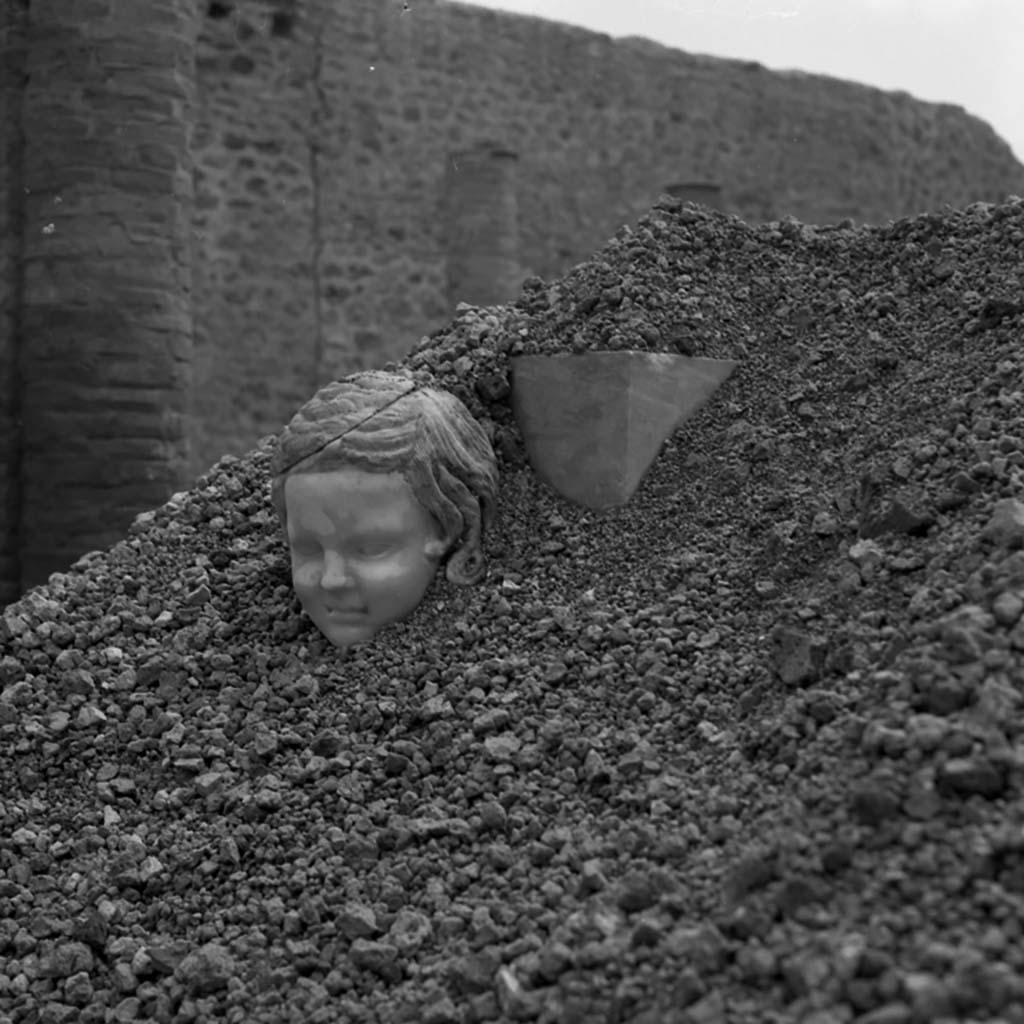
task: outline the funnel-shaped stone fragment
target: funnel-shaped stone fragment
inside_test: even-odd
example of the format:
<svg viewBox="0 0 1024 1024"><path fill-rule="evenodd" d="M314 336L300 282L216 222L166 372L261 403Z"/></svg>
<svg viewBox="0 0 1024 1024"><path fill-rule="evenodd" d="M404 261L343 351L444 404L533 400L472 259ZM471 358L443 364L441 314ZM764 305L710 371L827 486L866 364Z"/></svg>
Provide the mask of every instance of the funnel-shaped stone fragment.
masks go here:
<svg viewBox="0 0 1024 1024"><path fill-rule="evenodd" d="M552 488L567 499L595 510L626 504L632 496L666 438L708 400L736 367L733 361L698 358L634 351L614 351L558 355L527 355L512 358L512 406L533 470Z"/></svg>

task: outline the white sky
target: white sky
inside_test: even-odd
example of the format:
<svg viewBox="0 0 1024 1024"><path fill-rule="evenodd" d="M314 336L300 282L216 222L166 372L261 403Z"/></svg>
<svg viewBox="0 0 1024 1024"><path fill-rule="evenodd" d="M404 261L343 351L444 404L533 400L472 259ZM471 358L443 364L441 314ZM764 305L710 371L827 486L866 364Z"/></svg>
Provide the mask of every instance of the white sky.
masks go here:
<svg viewBox="0 0 1024 1024"><path fill-rule="evenodd" d="M904 90L920 99L958 104L989 123L1024 163L1024 0L461 0L473 4L574 24L613 36L640 35L680 50L760 62L769 68L818 72L883 88Z"/></svg>

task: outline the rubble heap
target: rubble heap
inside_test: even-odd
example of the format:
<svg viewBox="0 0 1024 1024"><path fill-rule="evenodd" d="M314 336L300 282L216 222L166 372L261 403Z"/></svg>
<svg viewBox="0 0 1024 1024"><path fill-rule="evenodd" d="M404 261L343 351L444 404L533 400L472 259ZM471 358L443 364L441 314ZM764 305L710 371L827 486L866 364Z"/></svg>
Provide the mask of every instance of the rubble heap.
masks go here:
<svg viewBox="0 0 1024 1024"><path fill-rule="evenodd" d="M192 489L138 519L122 544L88 556L2 612L0 627L0 1021L44 1021L551 1022L885 1024L966 1019L1024 1022L1024 351L1024 201L1016 198L869 227L747 223L667 199L557 283L530 279L509 308L462 308L449 328L423 341L403 365L456 393L489 428L502 464L500 526L489 540L490 577L473 588L438 580L414 615L346 656L323 642L293 600L286 550L268 499L269 438L247 457L222 459ZM561 500L530 473L510 408L509 355L622 348L736 359L740 366L707 407L674 434L628 506L597 514Z"/></svg>

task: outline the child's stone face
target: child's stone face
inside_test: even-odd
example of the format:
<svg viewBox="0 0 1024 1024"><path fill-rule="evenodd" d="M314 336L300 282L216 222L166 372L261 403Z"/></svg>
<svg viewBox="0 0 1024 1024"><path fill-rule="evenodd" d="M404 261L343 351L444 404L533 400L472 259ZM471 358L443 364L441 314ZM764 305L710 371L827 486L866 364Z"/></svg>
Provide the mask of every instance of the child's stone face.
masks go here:
<svg viewBox="0 0 1024 1024"><path fill-rule="evenodd" d="M284 493L294 589L305 611L330 642L341 649L370 638L378 629L413 612L432 581L444 548L437 522L417 501L404 479L398 473L373 473L350 467L327 472L293 475L286 480Z"/></svg>

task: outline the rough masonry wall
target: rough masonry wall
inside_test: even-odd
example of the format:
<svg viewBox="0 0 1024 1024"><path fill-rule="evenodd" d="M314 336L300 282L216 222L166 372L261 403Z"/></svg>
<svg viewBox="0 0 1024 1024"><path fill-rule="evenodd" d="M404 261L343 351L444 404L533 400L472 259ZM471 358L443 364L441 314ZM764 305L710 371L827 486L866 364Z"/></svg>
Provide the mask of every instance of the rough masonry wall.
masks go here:
<svg viewBox="0 0 1024 1024"><path fill-rule="evenodd" d="M21 207L22 196L21 171L22 149L21 115L24 75L26 8L22 2L0 3L0 608L15 599L19 591L18 531L20 430L18 426L19 392L16 343L18 318L22 218Z"/></svg>
<svg viewBox="0 0 1024 1024"><path fill-rule="evenodd" d="M193 147L195 167L193 291L195 303L193 415L191 441L194 474L201 472L223 453L247 451L256 437L277 429L271 414L294 408L315 390L318 328L313 159L315 106L318 102L314 19L295 20L282 3L251 2L232 12L227 5L208 5L197 54L198 105Z"/></svg>
<svg viewBox="0 0 1024 1024"><path fill-rule="evenodd" d="M200 44L199 71L203 106L198 147L196 276L198 349L194 467L198 473L224 452L242 453L262 434L276 431L317 385L336 376L400 356L451 313L445 207L454 154L490 145L514 153L521 272L554 277L589 254L621 225L637 219L669 184L696 180L722 184L725 209L753 221L791 215L808 222L883 221L949 203L956 206L1024 190L1024 171L989 126L960 110L821 76L771 72L755 64L689 55L641 40L616 40L569 26L436 0L302 0L211 3Z"/></svg>
<svg viewBox="0 0 1024 1024"><path fill-rule="evenodd" d="M197 19L193 0L33 0L29 7L23 115L21 290L18 315L21 414L19 544L23 587L38 584L88 550L104 549L120 539L136 514L161 504L187 480L186 414L191 382L192 331L191 266L193 168L190 157Z"/></svg>

